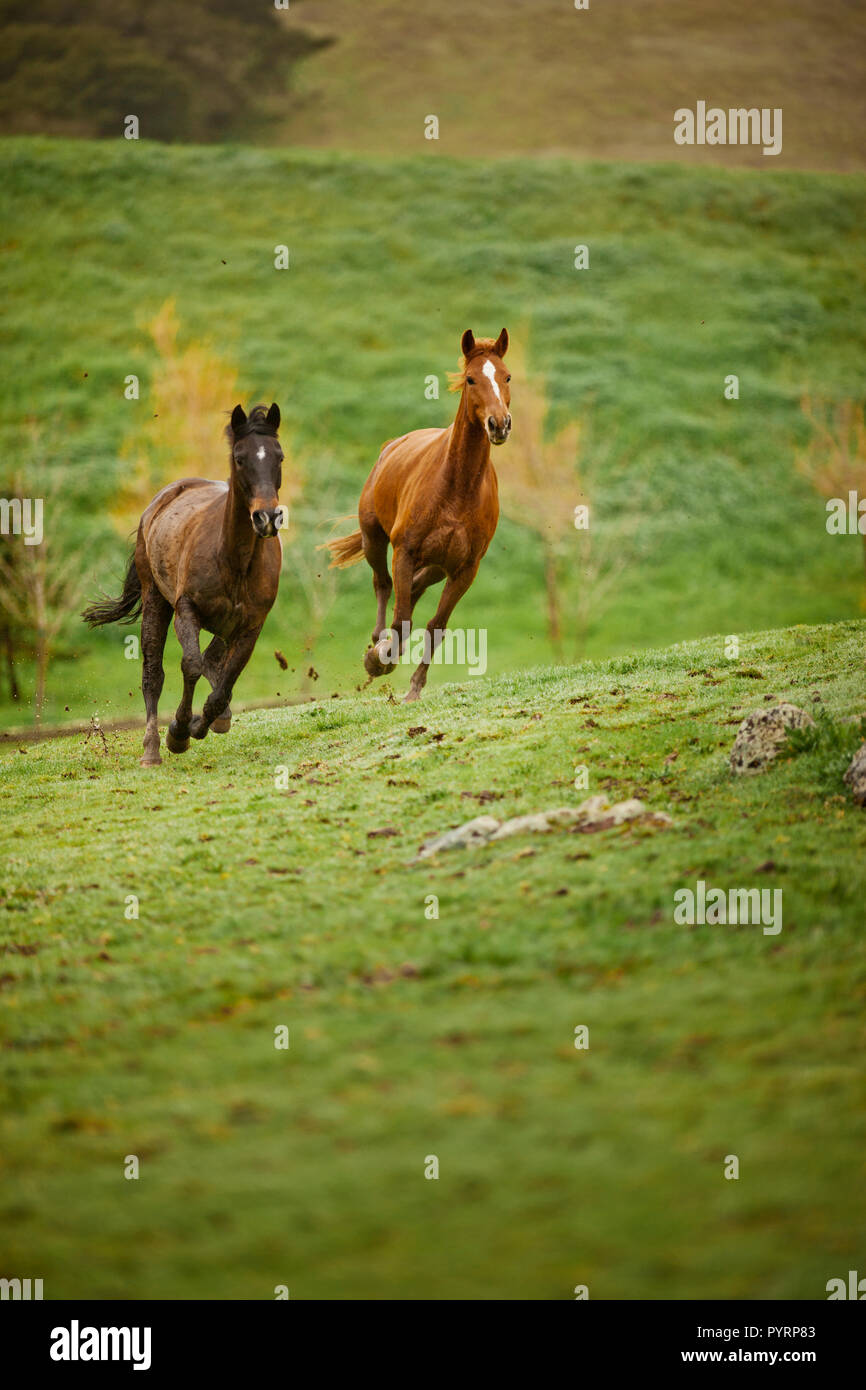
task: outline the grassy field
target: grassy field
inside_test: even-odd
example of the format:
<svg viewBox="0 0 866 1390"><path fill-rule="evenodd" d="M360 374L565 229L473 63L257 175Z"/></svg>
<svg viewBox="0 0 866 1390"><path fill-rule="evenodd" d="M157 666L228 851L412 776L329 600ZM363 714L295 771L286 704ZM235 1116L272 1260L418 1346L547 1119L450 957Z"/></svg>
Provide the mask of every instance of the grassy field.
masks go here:
<svg viewBox="0 0 866 1390"><path fill-rule="evenodd" d="M0 986L6 1096L0 1115L2 1269L45 1278L45 1297L264 1298L286 1284L293 1298L570 1298L578 1282L595 1298L823 1298L826 1281L854 1266L863 1249L863 909L866 820L843 793L840 758L819 745L754 778L733 780L725 762L739 717L779 697L839 717L863 712L863 620L743 636L739 661L725 661L721 636L569 669L540 669L447 686L435 670L422 706L392 706L379 685L361 696L240 717L233 731L143 774L136 731L99 743L72 737L1 753L3 863ZM421 839L484 811L501 816L575 803L574 765L589 768L589 793L636 795L673 817L673 827L537 836L410 865ZM784 929L674 926L673 891L700 878L715 886L782 889ZM139 1181L123 1179L126 1156L140 1158ZM729 1154L740 1158L739 1181L722 1177ZM290 1050L275 1050L274 1029L290 1028ZM578 1024L589 1026L589 1050L572 1046ZM428 1155L439 1158L439 1181L424 1180ZM123 916L130 894L139 900L138 919Z"/></svg>
<svg viewBox="0 0 866 1390"><path fill-rule="evenodd" d="M162 406L152 393L162 362L147 328L169 299L175 302L181 348L205 342L235 380L239 398L279 400L286 441L306 479L277 605L237 693L242 700L352 691L372 624L372 593L366 566L341 575L328 594L314 546L328 535L331 517L350 512L382 441L409 428L447 422L455 406L444 385L464 326L529 340L529 367L546 375L554 425L578 418L591 424L595 534L615 536L622 523L635 522L640 542L616 581L595 598L577 531L563 572L566 619L589 587L590 625L581 651L567 622L565 656L603 657L706 634L857 617L864 610L860 539L826 535L824 502L796 472L795 459L809 437L800 396L857 397L862 389L866 188L862 177L516 159L489 164L421 155L395 160L229 147L208 149L35 139L0 141L8 181L3 273L7 352L0 430L6 476L19 469L29 487L62 472L62 494L46 517L46 541L86 555L88 592L119 584L128 543L109 515ZM540 544L518 519L505 519L455 622L488 629L491 674L548 662ZM140 714L138 664L124 659L123 629L88 634L72 615L48 683L47 720ZM217 409L194 471L222 477L227 465ZM164 709L178 696L178 647L171 636ZM183 400L175 404L179 455L190 449ZM0 703L0 724L21 725L31 710ZM590 270L573 269L577 243L590 245ZM722 397L727 374L740 375L740 399ZM290 246L290 269L273 269L277 244ZM123 398L128 373L140 376L140 400ZM319 595L321 610L310 646L310 592ZM427 375L439 377L441 399L424 398ZM522 425L519 387L512 402L516 437ZM495 459L507 482L509 445ZM290 660L284 675L273 660L276 647Z"/></svg>
<svg viewBox="0 0 866 1390"><path fill-rule="evenodd" d="M0 139L4 194L0 497L45 498L43 545L0 536L0 581L13 585L28 563L71 576L49 672L43 722L85 727L34 740L32 615L18 636L19 702L8 696L0 590L0 1276L43 1279L45 1298L271 1299L285 1285L293 1299L572 1299L579 1284L595 1299L815 1299L863 1258L866 813L853 804L841 772L866 733L864 538L826 532L827 475L862 420L866 294L865 15L846 1L659 0L439 2L297 0L288 15L284 55L231 43L238 5L199 6L178 35L102 2L35 37L37 13L9 0L7 121L34 134ZM233 730L142 771L142 730L112 728L143 714L135 627L85 630L78 613L99 590L117 594L138 513L161 484L184 474L227 476L223 423L237 400L280 403L289 513L280 596L235 694ZM511 332L514 436L494 457L505 505L497 535L451 626L486 633L487 674L434 665L421 704L400 705L412 667L361 689L374 603L366 565L333 575L317 547L350 519L383 440L454 416L447 384L464 328L493 335ZM501 818L577 804L597 792L666 813L607 830L561 829L418 860L421 842L483 813ZM696 104L783 109L783 152L673 144L673 111ZM817 719L760 777L734 778L727 760L742 716L786 699ZM781 893L782 927L677 924L675 892L697 886ZM528 486L518 461L547 402L545 463ZM141 113L143 140L46 138L120 128L120 108ZM179 647L168 637L162 727L180 698ZM547 630L551 554L559 567L562 642ZM577 504L590 504L589 533L572 524Z"/></svg>
<svg viewBox="0 0 866 1390"><path fill-rule="evenodd" d="M866 22L862 9L843 0L826 0L819 8L807 0L729 0L722 6L707 0L598 0L578 13L571 0L523 0L467 8L463 0L437 0L436 6L383 0L302 0L286 15L286 22L332 42L305 62L293 81L286 121L274 124L273 139L388 154L415 152L422 143L425 115L438 114L442 153L491 157L524 153L566 153L585 158L676 160L726 166L767 164L759 148L675 147L672 138L674 110L703 98L709 105L783 108L784 144L779 162L787 168L863 170L865 157L859 134L866 117L863 80Z"/></svg>

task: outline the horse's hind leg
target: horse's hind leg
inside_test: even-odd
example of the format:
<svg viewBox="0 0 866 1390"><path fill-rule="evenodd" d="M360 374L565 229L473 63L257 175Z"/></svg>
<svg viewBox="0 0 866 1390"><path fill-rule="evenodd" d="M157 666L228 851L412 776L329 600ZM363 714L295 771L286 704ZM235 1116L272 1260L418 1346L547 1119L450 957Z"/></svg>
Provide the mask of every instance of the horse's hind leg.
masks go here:
<svg viewBox="0 0 866 1390"><path fill-rule="evenodd" d="M203 674L213 689L217 688L227 651L226 645L222 638L215 636L203 654ZM231 709L228 704L218 717L214 719L211 728L214 733L224 734L230 730L232 716Z"/></svg>
<svg viewBox="0 0 866 1390"><path fill-rule="evenodd" d="M181 700L166 735L166 745L172 753L182 753L188 749L193 697L196 684L202 673L203 661L199 646L200 621L193 605L187 598L182 596L178 601L174 620L175 630L182 649L181 668L184 682Z"/></svg>
<svg viewBox="0 0 866 1390"><path fill-rule="evenodd" d="M161 763L158 721L158 704L164 681L163 655L166 637L172 614L172 608L151 580L148 585L143 585L141 632L142 664L142 690L145 702L146 720L142 766L155 766Z"/></svg>
<svg viewBox="0 0 866 1390"><path fill-rule="evenodd" d="M377 642L387 624L387 606L393 587L387 561L389 538L377 521L362 529L365 556L373 571L373 586L377 604L377 613L375 626L372 636L372 642Z"/></svg>
<svg viewBox="0 0 866 1390"><path fill-rule="evenodd" d="M412 613L421 596L430 586L439 582L445 578L445 572L441 567L434 565L428 565L414 572L412 583L411 602Z"/></svg>
<svg viewBox="0 0 866 1390"><path fill-rule="evenodd" d="M392 628L397 634L396 653L393 637L380 637L366 652L364 660L365 669L371 677L389 673L397 663L408 638L411 626L412 603L411 598L413 578L415 571L413 559L404 547L397 547L394 551L392 564L395 599Z"/></svg>
<svg viewBox="0 0 866 1390"><path fill-rule="evenodd" d="M387 627L387 607L393 588L392 580L388 568L387 557L389 538L377 521L366 526L362 523L365 556L373 571L373 586L377 604L377 615L372 637L372 644L367 650L364 657L364 667L371 679L383 675L392 668L381 660L377 644Z"/></svg>
<svg viewBox="0 0 866 1390"><path fill-rule="evenodd" d="M409 639L413 606L412 594L414 577L417 572L413 558L405 546L397 546L394 551L392 565L395 598L391 634L390 638L383 638L365 653L365 667L371 676L389 673L397 664ZM396 652L395 647L393 634L396 634Z"/></svg>

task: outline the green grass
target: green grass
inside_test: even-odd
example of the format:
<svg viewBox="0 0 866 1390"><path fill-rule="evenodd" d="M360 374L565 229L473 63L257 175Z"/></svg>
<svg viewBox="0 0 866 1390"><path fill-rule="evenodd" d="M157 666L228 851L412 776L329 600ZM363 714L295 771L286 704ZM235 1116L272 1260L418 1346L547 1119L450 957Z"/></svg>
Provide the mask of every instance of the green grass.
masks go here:
<svg viewBox="0 0 866 1390"><path fill-rule="evenodd" d="M45 1278L45 1297L270 1298L281 1283L297 1298L571 1298L574 1284L588 1283L591 1298L823 1298L826 1281L854 1266L863 1249L863 908L866 819L828 775L821 738L758 777L732 780L726 761L739 716L773 697L841 717L863 712L863 621L751 634L728 663L721 636L564 670L543 668L448 686L437 669L420 706L391 706L380 687L339 701L241 716L232 732L146 773L138 768L139 732L109 738L108 752L79 736L1 752L3 862L0 982L6 1099L0 1112L0 1208L4 1272ZM421 839L485 810L501 817L575 802L574 766L589 767L589 792L635 795L673 816L673 828L530 837L409 866ZM673 891L700 878L715 886L782 888L784 929L674 926ZM572 1047L575 1025L589 1025L589 1051ZM140 1181L122 1177L127 1154L140 1157ZM723 1179L726 1155L740 1157L739 1181ZM290 1027L290 1051L273 1048L277 1026ZM439 1158L440 1180L424 1181L425 1157ZM124 919L127 895L139 897L139 919ZM439 896L439 919L424 917L429 894ZM274 786L277 767L288 768L288 790Z"/></svg>
<svg viewBox="0 0 866 1390"><path fill-rule="evenodd" d="M4 273L7 351L0 438L8 470L31 459L68 466L62 503L45 525L90 555L89 586L117 590L127 547L106 516L128 466L121 453L145 435L155 352L144 327L169 296L175 297L183 341L207 337L238 370L243 396L279 400L290 440L312 480L302 504L300 548L309 566L334 514L350 512L383 440L413 427L446 423L455 407L443 388L463 331L530 333L530 365L547 375L556 421L591 414L601 474L591 499L600 534L641 512L640 551L605 595L593 601L584 655L601 657L707 634L849 618L863 613L862 548L858 537L827 536L823 501L795 471L795 457L809 436L799 405L802 393L855 398L862 392L866 187L859 176L518 159L488 163L420 156L389 160L323 153L21 139L0 141L7 177ZM455 623L488 629L491 674L548 661L540 546L522 526L504 520ZM136 666L124 660L121 628L90 634L72 619L49 677L47 719L123 716L140 710ZM307 602L287 554L280 598L237 694L250 700L297 694L311 659L303 651ZM371 577L362 567L342 575L311 658L326 693L352 689L373 621ZM586 579L578 531L564 581L567 626ZM227 466L217 418L201 472L220 477ZM178 697L178 652L171 637L166 703ZM429 372L440 376L442 399L426 401L423 382ZM2 725L22 723L30 711L0 704ZM573 270L573 246L590 245L590 270ZM126 374L141 377L141 401L123 399ZM273 247L290 246L291 269L273 269ZM739 374L740 400L723 400L724 377ZM273 648L284 650L293 669L281 677ZM503 476L510 465L507 445L495 458ZM520 432L520 394L512 411Z"/></svg>

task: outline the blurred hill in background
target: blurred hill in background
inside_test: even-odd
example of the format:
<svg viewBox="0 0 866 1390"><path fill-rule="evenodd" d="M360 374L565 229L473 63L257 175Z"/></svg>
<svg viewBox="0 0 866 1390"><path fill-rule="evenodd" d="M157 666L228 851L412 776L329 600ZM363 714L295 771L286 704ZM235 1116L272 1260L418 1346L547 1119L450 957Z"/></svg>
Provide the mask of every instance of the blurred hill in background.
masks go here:
<svg viewBox="0 0 866 1390"><path fill-rule="evenodd" d="M584 11L568 0L296 0L285 10L263 0L0 0L3 43L0 61L0 131L110 137L120 132L125 114L138 114L143 137L174 141L237 140L391 154L425 151L483 158L524 154L566 154L574 157L847 171L866 167L866 6L847 0L727 0L592 0ZM770 159L757 147L675 146L673 112L698 100L722 107L783 108L783 153ZM438 142L423 137L428 114L440 120Z"/></svg>
<svg viewBox="0 0 866 1390"><path fill-rule="evenodd" d="M114 138L122 133L124 117L131 113L139 117L142 136L167 141L203 142L263 138L281 117L296 61L329 42L280 23L276 8L257 0L81 0L0 0L0 24L3 40L0 55L0 131Z"/></svg>
<svg viewBox="0 0 866 1390"><path fill-rule="evenodd" d="M333 43L301 64L280 141L385 153L411 152L421 147L478 158L515 154L567 154L576 157L838 170L863 169L866 162L862 134L866 120L866 6L847 0L725 0L589 0L589 9L576 11L572 0L441 0L409 4L399 0L303 0L291 9L291 24L301 23L311 37L328 38ZM717 106L783 108L784 142L782 158L767 158L757 147L680 147L673 143L673 112L700 99ZM423 140L423 121L434 113L440 121L439 142Z"/></svg>

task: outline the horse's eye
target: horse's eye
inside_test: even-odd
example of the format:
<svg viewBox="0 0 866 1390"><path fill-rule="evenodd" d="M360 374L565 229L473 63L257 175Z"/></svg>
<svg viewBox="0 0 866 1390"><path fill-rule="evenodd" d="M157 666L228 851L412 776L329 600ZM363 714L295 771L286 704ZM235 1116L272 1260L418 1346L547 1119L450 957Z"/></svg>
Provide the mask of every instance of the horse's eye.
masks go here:
<svg viewBox="0 0 866 1390"><path fill-rule="evenodd" d="M467 384L471 385L475 385L475 378L468 376L466 379Z"/></svg>
<svg viewBox="0 0 866 1390"><path fill-rule="evenodd" d="M509 383L510 383L511 379L511 375L507 375L506 378L506 382Z"/></svg>

